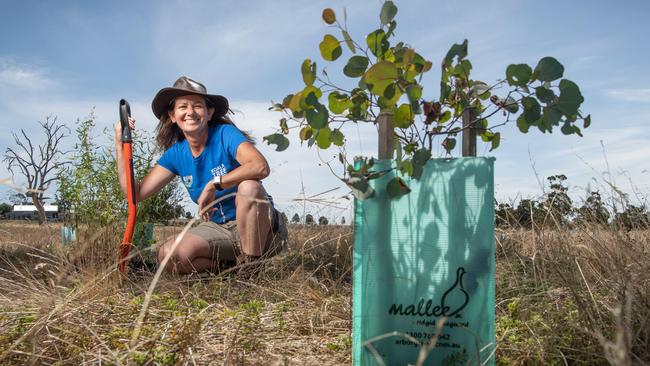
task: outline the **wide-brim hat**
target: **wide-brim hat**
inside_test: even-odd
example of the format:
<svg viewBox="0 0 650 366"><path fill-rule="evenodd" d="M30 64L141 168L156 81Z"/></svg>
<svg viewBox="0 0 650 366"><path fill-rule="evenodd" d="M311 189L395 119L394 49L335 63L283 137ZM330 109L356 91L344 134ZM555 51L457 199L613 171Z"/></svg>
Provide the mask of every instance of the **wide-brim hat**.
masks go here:
<svg viewBox="0 0 650 366"><path fill-rule="evenodd" d="M177 97L190 94L204 96L211 106L215 108L215 114L219 116L225 115L229 109L229 105L228 101L224 96L218 95L208 94L206 88L203 84L185 76L182 76L175 81L172 87L167 87L162 89L157 93L152 102L152 109L155 116L159 119L168 111L173 100Z"/></svg>

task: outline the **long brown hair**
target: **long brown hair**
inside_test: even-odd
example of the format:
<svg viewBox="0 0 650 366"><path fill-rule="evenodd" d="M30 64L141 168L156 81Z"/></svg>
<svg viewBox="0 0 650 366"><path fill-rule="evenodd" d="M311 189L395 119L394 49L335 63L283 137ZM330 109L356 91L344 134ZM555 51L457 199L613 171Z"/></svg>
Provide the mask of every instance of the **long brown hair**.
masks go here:
<svg viewBox="0 0 650 366"><path fill-rule="evenodd" d="M175 143L186 138L176 123L173 123L167 112L162 115L156 130L156 141L159 147L164 151L171 147ZM249 142L254 143L254 140L249 133L238 128L230 118L226 115L220 116L214 113L208 124L208 128L213 128L221 124L228 124L232 125L240 131L246 138ZM173 109L174 101L171 102L169 110ZM210 105L206 99L207 107L210 108L214 108Z"/></svg>

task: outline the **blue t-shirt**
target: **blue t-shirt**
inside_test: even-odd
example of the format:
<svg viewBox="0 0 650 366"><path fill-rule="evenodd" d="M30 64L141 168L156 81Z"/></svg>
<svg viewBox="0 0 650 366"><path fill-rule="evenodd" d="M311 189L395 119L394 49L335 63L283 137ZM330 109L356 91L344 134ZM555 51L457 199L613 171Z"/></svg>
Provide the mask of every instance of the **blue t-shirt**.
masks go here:
<svg viewBox="0 0 650 366"><path fill-rule="evenodd" d="M240 166L236 159L237 149L241 143L247 141L246 137L235 127L229 124L220 124L209 129L209 136L204 149L198 157L193 157L187 140L178 141L165 151L158 161L159 165L180 177L183 184L187 189L192 201L196 202L208 182L212 181L215 176L224 175ZM236 214L235 205L235 197L233 196L218 203L214 206L216 210L213 214L211 220L217 223L224 223L235 219ZM217 198L238 190L236 186L216 192L215 197Z"/></svg>

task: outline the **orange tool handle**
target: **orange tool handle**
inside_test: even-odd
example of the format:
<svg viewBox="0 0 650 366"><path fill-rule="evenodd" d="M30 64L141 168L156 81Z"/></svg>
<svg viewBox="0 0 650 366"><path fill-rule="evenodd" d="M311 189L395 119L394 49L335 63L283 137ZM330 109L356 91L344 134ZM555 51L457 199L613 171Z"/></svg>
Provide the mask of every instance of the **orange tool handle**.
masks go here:
<svg viewBox="0 0 650 366"><path fill-rule="evenodd" d="M122 134L121 139L123 146L123 155L126 168L127 199L128 205L128 218L123 240L119 247L119 252L120 256L118 264L118 270L123 274L127 274L127 260L130 250L136 222L137 207L135 191L135 181L132 151L132 141L131 130L128 123L128 117L130 117L130 107L127 101L123 99L120 102L120 118L122 129Z"/></svg>

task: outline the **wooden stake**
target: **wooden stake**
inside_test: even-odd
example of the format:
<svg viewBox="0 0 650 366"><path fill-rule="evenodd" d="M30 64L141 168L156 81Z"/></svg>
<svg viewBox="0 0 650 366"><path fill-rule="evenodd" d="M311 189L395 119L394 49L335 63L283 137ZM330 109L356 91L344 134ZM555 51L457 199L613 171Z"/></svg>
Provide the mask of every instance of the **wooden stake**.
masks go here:
<svg viewBox="0 0 650 366"><path fill-rule="evenodd" d="M463 112L462 119L462 125L463 129L462 136L462 156L476 156L476 130L474 121L476 117L476 111L472 108L468 108Z"/></svg>
<svg viewBox="0 0 650 366"><path fill-rule="evenodd" d="M387 159L392 159L393 155L393 115L389 113L382 113L377 117L378 129L378 157L380 160Z"/></svg>

